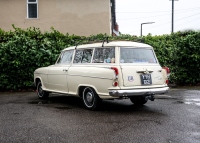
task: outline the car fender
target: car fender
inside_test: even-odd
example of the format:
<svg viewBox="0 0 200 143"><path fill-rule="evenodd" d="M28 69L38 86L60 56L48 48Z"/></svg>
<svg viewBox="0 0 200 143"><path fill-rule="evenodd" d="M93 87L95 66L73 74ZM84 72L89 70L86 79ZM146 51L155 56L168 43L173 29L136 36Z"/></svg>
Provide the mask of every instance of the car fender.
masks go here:
<svg viewBox="0 0 200 143"><path fill-rule="evenodd" d="M80 86L81 87L90 87L94 89L97 94L98 94L98 91L96 87L92 85L88 84L79 84L77 89L76 92L77 90L76 94L79 95Z"/></svg>

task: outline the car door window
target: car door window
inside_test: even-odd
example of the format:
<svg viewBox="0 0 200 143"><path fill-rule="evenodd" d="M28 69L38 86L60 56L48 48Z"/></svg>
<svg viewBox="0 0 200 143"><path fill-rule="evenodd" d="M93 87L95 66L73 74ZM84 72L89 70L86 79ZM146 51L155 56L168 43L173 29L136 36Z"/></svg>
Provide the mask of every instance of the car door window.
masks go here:
<svg viewBox="0 0 200 143"><path fill-rule="evenodd" d="M80 49L82 50L77 50L74 58L74 62L72 63L90 63L91 61L93 49Z"/></svg>
<svg viewBox="0 0 200 143"><path fill-rule="evenodd" d="M70 50L68 51L64 51L59 58L57 62L57 64L67 64L71 63L73 55L74 50Z"/></svg>

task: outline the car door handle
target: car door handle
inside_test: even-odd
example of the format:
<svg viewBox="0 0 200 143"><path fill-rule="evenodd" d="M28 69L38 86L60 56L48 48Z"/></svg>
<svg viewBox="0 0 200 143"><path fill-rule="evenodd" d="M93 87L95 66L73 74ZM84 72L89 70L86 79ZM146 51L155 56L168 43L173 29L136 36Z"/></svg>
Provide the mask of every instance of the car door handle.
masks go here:
<svg viewBox="0 0 200 143"><path fill-rule="evenodd" d="M69 71L67 69L63 69L64 73L65 72Z"/></svg>

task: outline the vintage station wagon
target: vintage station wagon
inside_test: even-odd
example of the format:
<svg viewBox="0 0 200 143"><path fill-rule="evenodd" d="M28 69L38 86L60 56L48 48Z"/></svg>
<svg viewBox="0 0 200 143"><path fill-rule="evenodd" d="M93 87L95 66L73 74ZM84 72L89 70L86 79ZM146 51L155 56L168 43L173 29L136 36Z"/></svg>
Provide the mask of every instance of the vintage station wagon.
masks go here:
<svg viewBox="0 0 200 143"><path fill-rule="evenodd" d="M169 69L160 66L153 49L150 45L135 42L125 41L115 41L107 43L98 43L81 45L65 48L61 53L55 64L47 67L43 67L35 70L34 75L34 82L37 88L37 94L40 99L44 99L48 97L50 93L56 93L72 95L81 97L85 106L91 110L95 110L98 106L101 100L112 99L120 99L129 98L136 105L143 105L149 100L154 101L154 94L163 94L169 91L168 82Z"/></svg>

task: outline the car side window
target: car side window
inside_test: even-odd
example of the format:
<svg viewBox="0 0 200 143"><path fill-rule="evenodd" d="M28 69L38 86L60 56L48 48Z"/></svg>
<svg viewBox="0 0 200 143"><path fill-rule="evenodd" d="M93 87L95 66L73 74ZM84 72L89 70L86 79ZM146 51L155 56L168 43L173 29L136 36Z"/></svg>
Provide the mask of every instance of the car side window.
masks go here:
<svg viewBox="0 0 200 143"><path fill-rule="evenodd" d="M75 55L73 63L90 63L91 61L93 50L94 49L80 49L82 50L77 50Z"/></svg>
<svg viewBox="0 0 200 143"><path fill-rule="evenodd" d="M115 48L95 48L95 50L93 58L93 63L115 63Z"/></svg>
<svg viewBox="0 0 200 143"><path fill-rule="evenodd" d="M66 52L65 50L59 58L57 62L57 64L66 64L71 63L74 51L75 50L67 50Z"/></svg>

